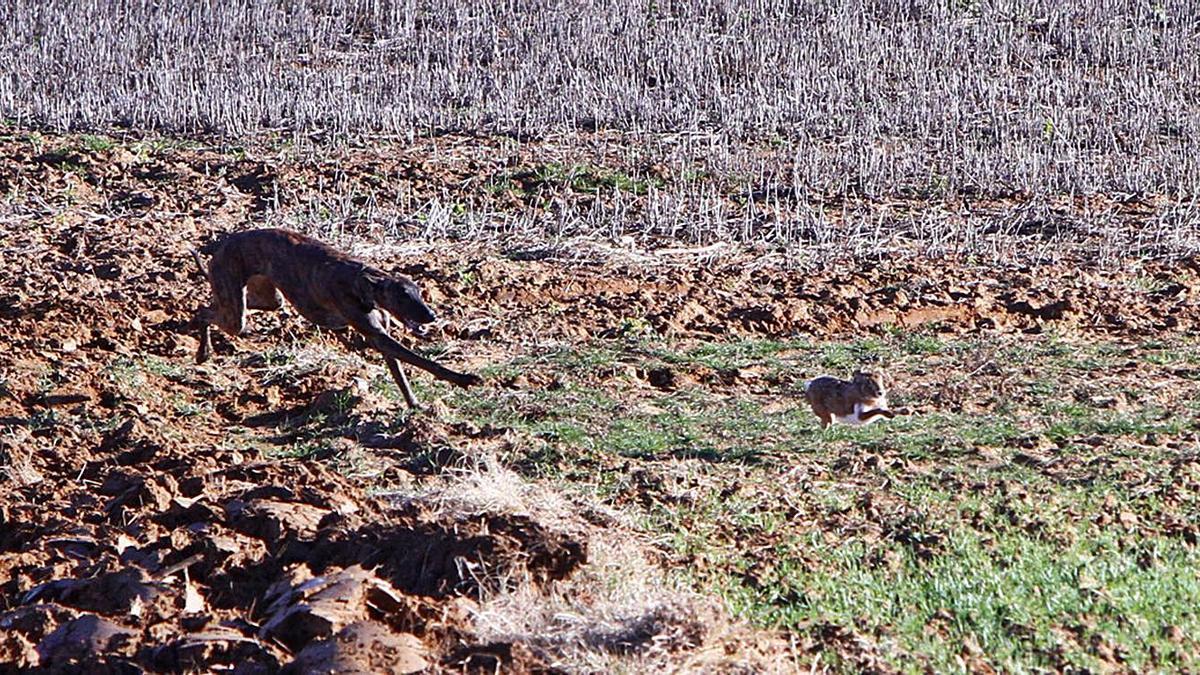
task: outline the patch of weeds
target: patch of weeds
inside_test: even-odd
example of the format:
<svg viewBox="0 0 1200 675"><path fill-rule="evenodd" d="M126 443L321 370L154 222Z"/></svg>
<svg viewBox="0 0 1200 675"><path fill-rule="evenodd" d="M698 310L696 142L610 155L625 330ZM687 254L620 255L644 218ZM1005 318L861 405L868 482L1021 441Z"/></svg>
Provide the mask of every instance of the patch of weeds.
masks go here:
<svg viewBox="0 0 1200 675"><path fill-rule="evenodd" d="M402 393L389 373L385 372L373 377L368 384L368 391L382 396L393 402L404 402ZM422 384L416 379L410 377L409 381L414 394L419 400L423 400L423 395L426 391ZM407 406L397 409L399 414L407 414ZM398 421L403 422L406 417Z"/></svg>
<svg viewBox="0 0 1200 675"><path fill-rule="evenodd" d="M824 367L848 374L862 367L863 365L882 361L889 351L886 344L881 339L871 337L862 339L847 343L832 343L821 345L818 349L818 361Z"/></svg>
<svg viewBox="0 0 1200 675"><path fill-rule="evenodd" d="M338 390L333 393L331 404L331 408L332 412L339 416L343 416L347 415L352 411L358 400L350 390Z"/></svg>
<svg viewBox="0 0 1200 675"><path fill-rule="evenodd" d="M919 554L906 545L854 538L831 544L820 538L794 540L792 555L820 561L795 565L781 559L770 585L749 585L732 576L719 584L734 608L763 624L799 628L824 622L865 631L887 630L903 652L924 654L936 672L958 669L960 645L974 641L995 667L1005 670L1101 668L1096 647L1101 642L1121 649L1127 666L1134 668L1181 666L1188 654L1159 628L1176 625L1189 635L1200 629L1200 621L1191 609L1200 598L1200 581L1193 571L1200 558L1196 551L1179 543L1151 537L1144 542L1156 552L1157 566L1140 565L1138 552L1124 547L1111 535L1099 534L1063 547L1020 533L984 535L958 527L947 534L939 551L932 556Z"/></svg>
<svg viewBox="0 0 1200 675"><path fill-rule="evenodd" d="M646 459L665 459L671 456L713 458L716 454L715 450L701 439L696 429L683 418L668 413L644 419L617 419L607 430L600 442L601 449L624 457Z"/></svg>
<svg viewBox="0 0 1200 675"><path fill-rule="evenodd" d="M961 436L963 441L968 444L995 447L1004 447L1029 433L1022 430L1013 418L989 416L982 419L976 419L961 427Z"/></svg>
<svg viewBox="0 0 1200 675"><path fill-rule="evenodd" d="M459 284L467 288L471 288L475 286L479 283L479 275L477 270L473 268L465 268L458 270L457 277Z"/></svg>
<svg viewBox="0 0 1200 675"><path fill-rule="evenodd" d="M266 457L273 459L287 459L298 460L311 459L322 456L328 449L328 445L318 440L309 439L285 446L267 447L263 453Z"/></svg>
<svg viewBox="0 0 1200 675"><path fill-rule="evenodd" d="M246 365L252 365L262 367L286 367L292 365L296 360L295 354L293 350L281 347L271 347L266 350L250 355L247 360Z"/></svg>
<svg viewBox="0 0 1200 675"><path fill-rule="evenodd" d="M141 362L135 360L127 356L120 356L111 362L106 369L106 374L109 380L114 384L121 395L127 398L136 398L140 392L147 384L147 378L143 371Z"/></svg>
<svg viewBox="0 0 1200 675"><path fill-rule="evenodd" d="M1144 273L1139 273L1125 279L1127 287L1136 292L1147 294L1152 294L1164 290L1170 286L1170 279L1160 278Z"/></svg>
<svg viewBox="0 0 1200 675"><path fill-rule="evenodd" d="M946 344L938 336L925 333L905 333L900 340L900 345L901 349L905 354L914 355L935 355L940 354L945 350Z"/></svg>
<svg viewBox="0 0 1200 675"><path fill-rule="evenodd" d="M261 384L265 386L293 381L319 371L332 364L346 364L355 363L356 355L322 345L310 344L296 344L288 346L275 346L265 351L248 356L242 363L255 371Z"/></svg>
<svg viewBox="0 0 1200 675"><path fill-rule="evenodd" d="M152 356L142 358L140 366L142 371L174 380L183 377L185 373L184 369L177 364Z"/></svg>
<svg viewBox="0 0 1200 675"><path fill-rule="evenodd" d="M41 397L47 395L60 383L61 379L60 374L54 370L49 368L41 368L35 386L36 396Z"/></svg>
<svg viewBox="0 0 1200 675"><path fill-rule="evenodd" d="M1057 379L1040 378L1026 383L1026 389L1032 397L1042 400L1052 400L1058 396L1060 383Z"/></svg>
<svg viewBox="0 0 1200 675"><path fill-rule="evenodd" d="M546 440L568 446L585 446L589 441L589 434L586 428L576 422L569 420L553 419L533 424L531 430L534 434Z"/></svg>
<svg viewBox="0 0 1200 675"><path fill-rule="evenodd" d="M499 379L501 380L514 378L530 370L530 360L522 359L514 359L513 361L489 364L478 369L478 374L486 380L492 380Z"/></svg>
<svg viewBox="0 0 1200 675"><path fill-rule="evenodd" d="M545 185L569 188L573 191L588 194L595 194L605 190L625 192L638 195L644 195L653 187L662 187L665 183L657 177L636 177L626 173L595 166L580 164L567 165L555 162L536 165L531 169L516 172L507 176L502 176L492 181L500 190L510 189L508 185L519 185L523 193L536 186Z"/></svg>
<svg viewBox="0 0 1200 675"><path fill-rule="evenodd" d="M503 175L490 178L484 185L484 190L491 195L511 194L519 198L523 198L528 195L522 183L510 177Z"/></svg>
<svg viewBox="0 0 1200 675"><path fill-rule="evenodd" d="M865 449L887 455L896 455L908 460L943 458L962 454L968 450L957 433L961 428L961 421L950 415L923 415L914 417L902 417L861 427L833 427L825 433L842 437Z"/></svg>
<svg viewBox="0 0 1200 675"><path fill-rule="evenodd" d="M29 143L34 154L42 154L44 150L46 141L45 140L41 133L35 131L28 134L24 137L24 140Z"/></svg>
<svg viewBox="0 0 1200 675"><path fill-rule="evenodd" d="M719 370L742 368L763 363L774 365L778 363L777 357L784 352L797 349L810 349L808 343L761 340L741 340L727 343L708 342L680 351L659 348L652 353L666 363L684 365L701 365Z"/></svg>
<svg viewBox="0 0 1200 675"><path fill-rule="evenodd" d="M215 409L214 405L209 401L196 402L188 400L177 394L173 399L173 409L178 416L185 417L197 417L213 413Z"/></svg>
<svg viewBox="0 0 1200 675"><path fill-rule="evenodd" d="M96 153L105 152L115 147L116 143L110 138L104 136L92 135L83 135L80 139L80 143L83 148L89 152Z"/></svg>
<svg viewBox="0 0 1200 675"><path fill-rule="evenodd" d="M59 413L53 408L36 410L28 419L26 423L28 428L35 434L47 432L51 431L62 423Z"/></svg>
<svg viewBox="0 0 1200 675"><path fill-rule="evenodd" d="M633 317L631 318L623 318L619 323L615 330L615 334L619 337L628 339L633 338L644 338L655 334L653 327L647 320L641 317Z"/></svg>
<svg viewBox="0 0 1200 675"><path fill-rule="evenodd" d="M1165 411L1150 409L1143 409L1134 414L1113 413L1078 404L1051 403L1043 408L1042 414L1048 422L1045 433L1054 442L1061 445L1077 438L1086 436L1119 437L1141 437L1151 434L1166 436L1178 435L1185 430L1186 420L1167 415Z"/></svg>
<svg viewBox="0 0 1200 675"><path fill-rule="evenodd" d="M593 374L611 372L628 359L629 351L625 342L619 341L595 341L576 348L570 347L560 349L536 360L550 365L561 372L584 374Z"/></svg>
<svg viewBox="0 0 1200 675"><path fill-rule="evenodd" d="M1174 366L1185 364L1193 366L1200 365L1200 348L1194 338L1174 343L1167 343L1160 341L1149 341L1142 344L1137 351L1143 361L1150 364L1160 366Z"/></svg>
<svg viewBox="0 0 1200 675"><path fill-rule="evenodd" d="M550 443L538 443L530 446L517 456L502 458L506 463L510 463L522 473L526 475L547 478L563 479L565 473L581 464L578 453L567 453L561 446Z"/></svg>

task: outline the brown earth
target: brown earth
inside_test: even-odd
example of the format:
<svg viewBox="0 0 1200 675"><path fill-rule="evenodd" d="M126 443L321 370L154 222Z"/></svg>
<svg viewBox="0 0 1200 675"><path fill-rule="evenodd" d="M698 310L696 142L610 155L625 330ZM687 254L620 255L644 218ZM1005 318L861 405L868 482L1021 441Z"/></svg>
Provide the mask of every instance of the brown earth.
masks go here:
<svg viewBox="0 0 1200 675"><path fill-rule="evenodd" d="M565 529L524 516L488 512L449 516L414 503L398 506L369 495L363 484L318 462L248 459L235 427L255 439L270 436L269 421L322 411L346 384L341 374L327 372L267 386L244 369L198 370L190 315L207 294L192 265L188 250L244 226L273 203L347 176L380 181L379 189L437 190L463 178L413 159L367 153L327 166L267 158L238 159L214 150L175 150L140 159L121 147L97 153L0 141L0 191L13 196L0 213L0 385L0 663L68 672L86 662L100 672L209 670L367 672L554 670L536 650L521 644L478 644L469 630L472 603L507 577L543 584L568 577L587 561L587 524ZM647 253L637 261L584 256L576 260L448 243L401 256L368 250L373 262L417 278L447 323L440 338L450 347L448 361L471 369L485 365L489 356L532 343L617 335L637 324L682 339L831 336L917 326L948 332L1003 331L1153 334L1195 331L1200 317L1200 264L1194 259L1142 263L1135 272L1082 265L1001 269L908 260L802 272L744 253L701 264L678 264L675 254ZM372 442L420 456L452 437L460 447L497 442L484 431L449 427L420 415L401 434ZM248 338L217 340L217 354L266 350L287 332L336 346L295 318L256 314ZM119 365L148 358L170 373L151 382L122 376ZM181 417L177 403L197 398L209 402L217 415ZM347 237L374 242L392 235L363 224ZM415 464L398 463L395 472L421 472Z"/></svg>

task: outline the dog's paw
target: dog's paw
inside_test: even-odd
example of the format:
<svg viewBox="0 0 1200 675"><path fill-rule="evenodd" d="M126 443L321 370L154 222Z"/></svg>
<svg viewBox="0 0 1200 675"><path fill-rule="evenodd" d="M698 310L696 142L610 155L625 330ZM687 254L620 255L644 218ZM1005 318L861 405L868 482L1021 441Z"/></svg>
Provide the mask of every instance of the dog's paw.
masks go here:
<svg viewBox="0 0 1200 675"><path fill-rule="evenodd" d="M462 374L455 383L459 386L465 388L477 385L482 384L484 380L481 376L474 374Z"/></svg>

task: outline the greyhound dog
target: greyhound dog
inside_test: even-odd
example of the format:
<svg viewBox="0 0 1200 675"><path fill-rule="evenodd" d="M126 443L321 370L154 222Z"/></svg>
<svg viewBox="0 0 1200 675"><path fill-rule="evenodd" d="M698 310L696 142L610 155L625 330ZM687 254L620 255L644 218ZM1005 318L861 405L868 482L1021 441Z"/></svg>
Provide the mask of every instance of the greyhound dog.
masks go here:
<svg viewBox="0 0 1200 675"><path fill-rule="evenodd" d="M397 360L425 370L441 379L466 388L483 382L479 375L454 372L409 350L386 333L389 314L420 336L424 325L437 319L433 311L426 305L416 284L405 276L389 275L365 264L313 238L283 229L262 229L230 234L218 242L206 271L197 251L192 254L212 287L213 301L195 313L200 332L196 363L207 361L211 350L210 325L214 323L231 336L243 333L246 309L279 310L285 298L303 316L319 326L339 331L349 326L365 337L368 343L383 356L389 370L411 408L418 406L405 374Z"/></svg>

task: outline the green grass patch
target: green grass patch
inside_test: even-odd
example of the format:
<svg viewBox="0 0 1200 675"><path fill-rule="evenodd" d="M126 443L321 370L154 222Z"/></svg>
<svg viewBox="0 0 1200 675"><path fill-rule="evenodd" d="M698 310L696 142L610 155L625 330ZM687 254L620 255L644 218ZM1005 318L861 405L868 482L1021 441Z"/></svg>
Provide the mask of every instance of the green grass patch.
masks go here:
<svg viewBox="0 0 1200 675"><path fill-rule="evenodd" d="M1186 378L1196 344L1186 339L1147 346L1113 342L1075 343L1061 336L962 339L905 330L845 342L747 340L677 344L635 329L618 337L516 356L484 371L497 380L548 369L552 382L466 391L421 378L419 396L445 399L454 421L507 430L517 439L505 460L531 476L596 496L632 513L668 557L678 578L702 591L721 593L739 613L757 623L814 637L832 625L854 633L900 670L961 671L964 643L978 647L979 658L1002 670L1102 669L1117 661L1134 670L1177 669L1200 652L1187 635L1199 634L1197 551L1170 523L1189 522L1200 512L1200 468L1184 480L1177 463L1200 427ZM914 412L868 427L821 429L799 393L804 380L822 372L844 376L862 367L883 368L895 381L891 397ZM649 374L662 368L679 373L678 386L660 387ZM829 651L822 662L845 672L857 668Z"/></svg>

